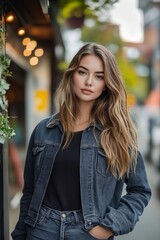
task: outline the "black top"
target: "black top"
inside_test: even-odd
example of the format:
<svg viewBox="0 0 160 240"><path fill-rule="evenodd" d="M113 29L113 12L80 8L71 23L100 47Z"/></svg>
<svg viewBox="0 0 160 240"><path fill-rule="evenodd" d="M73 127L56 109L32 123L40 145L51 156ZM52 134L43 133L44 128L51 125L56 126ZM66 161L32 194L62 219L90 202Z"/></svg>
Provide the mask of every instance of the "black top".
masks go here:
<svg viewBox="0 0 160 240"><path fill-rule="evenodd" d="M80 185L80 175L79 171L80 167L79 168L80 160L80 143L81 139L82 131L78 132L75 132L71 141L69 145L64 149L61 147L56 157L51 175L49 182L44 199L43 204L51 208L56 210L63 211L80 210L81 208Z"/></svg>

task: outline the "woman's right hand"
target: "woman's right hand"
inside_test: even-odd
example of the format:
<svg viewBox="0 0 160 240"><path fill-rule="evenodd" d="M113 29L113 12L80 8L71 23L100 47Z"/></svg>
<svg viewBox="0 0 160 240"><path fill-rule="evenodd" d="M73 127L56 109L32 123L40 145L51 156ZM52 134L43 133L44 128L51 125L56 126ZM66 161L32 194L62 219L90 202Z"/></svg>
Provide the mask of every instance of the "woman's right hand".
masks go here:
<svg viewBox="0 0 160 240"><path fill-rule="evenodd" d="M101 239L107 239L113 235L113 232L109 229L107 229L99 225L98 225L94 227L90 230L89 229L89 234L93 236L94 238Z"/></svg>

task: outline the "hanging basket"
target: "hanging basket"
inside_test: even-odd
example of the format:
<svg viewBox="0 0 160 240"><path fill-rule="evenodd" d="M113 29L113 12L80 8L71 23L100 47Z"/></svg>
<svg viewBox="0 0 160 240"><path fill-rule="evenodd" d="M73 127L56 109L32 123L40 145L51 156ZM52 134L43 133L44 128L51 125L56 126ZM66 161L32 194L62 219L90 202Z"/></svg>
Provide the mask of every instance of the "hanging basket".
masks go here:
<svg viewBox="0 0 160 240"><path fill-rule="evenodd" d="M67 19L66 18L66 22L68 26L70 29L81 28L83 26L85 17L84 16L84 15L80 17L74 17L74 16Z"/></svg>

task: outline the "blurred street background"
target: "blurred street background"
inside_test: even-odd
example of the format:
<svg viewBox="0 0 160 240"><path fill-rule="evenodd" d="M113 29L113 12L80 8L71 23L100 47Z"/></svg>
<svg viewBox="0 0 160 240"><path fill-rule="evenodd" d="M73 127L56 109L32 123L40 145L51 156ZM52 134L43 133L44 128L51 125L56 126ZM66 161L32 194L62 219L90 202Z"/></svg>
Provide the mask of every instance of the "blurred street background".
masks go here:
<svg viewBox="0 0 160 240"><path fill-rule="evenodd" d="M3 160L7 166L4 173L5 177L4 185L5 193L5 207L4 209L5 219L8 223L9 232L6 226L5 240L9 239L10 232L14 229L19 213L19 203L23 182L23 170L25 159L26 150L30 135L36 124L42 119L52 114L56 111L56 104L53 100L56 88L61 80L64 71L72 57L83 44L89 42L97 42L107 47L115 56L126 86L128 95L128 104L139 135L139 148L144 158L147 172L153 195L150 203L133 232L124 236L119 236L114 239L119 240L160 240L160 0L72 0L34 0L30 1L26 0L7 0L0 3L2 19L5 14L5 27L6 35L5 50L11 61L9 69L12 74L6 78L11 87L7 91L8 109L10 123L16 133L3 147Z"/></svg>

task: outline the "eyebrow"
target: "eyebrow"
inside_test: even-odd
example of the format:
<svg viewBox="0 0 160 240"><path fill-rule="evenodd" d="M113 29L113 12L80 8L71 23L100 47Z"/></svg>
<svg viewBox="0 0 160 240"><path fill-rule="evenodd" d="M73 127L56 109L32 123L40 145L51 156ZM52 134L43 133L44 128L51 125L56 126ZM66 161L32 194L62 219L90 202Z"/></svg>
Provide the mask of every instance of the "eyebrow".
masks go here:
<svg viewBox="0 0 160 240"><path fill-rule="evenodd" d="M89 70L83 66L78 66L78 68L82 68L87 71ZM95 73L105 74L104 73L103 71L97 71Z"/></svg>

